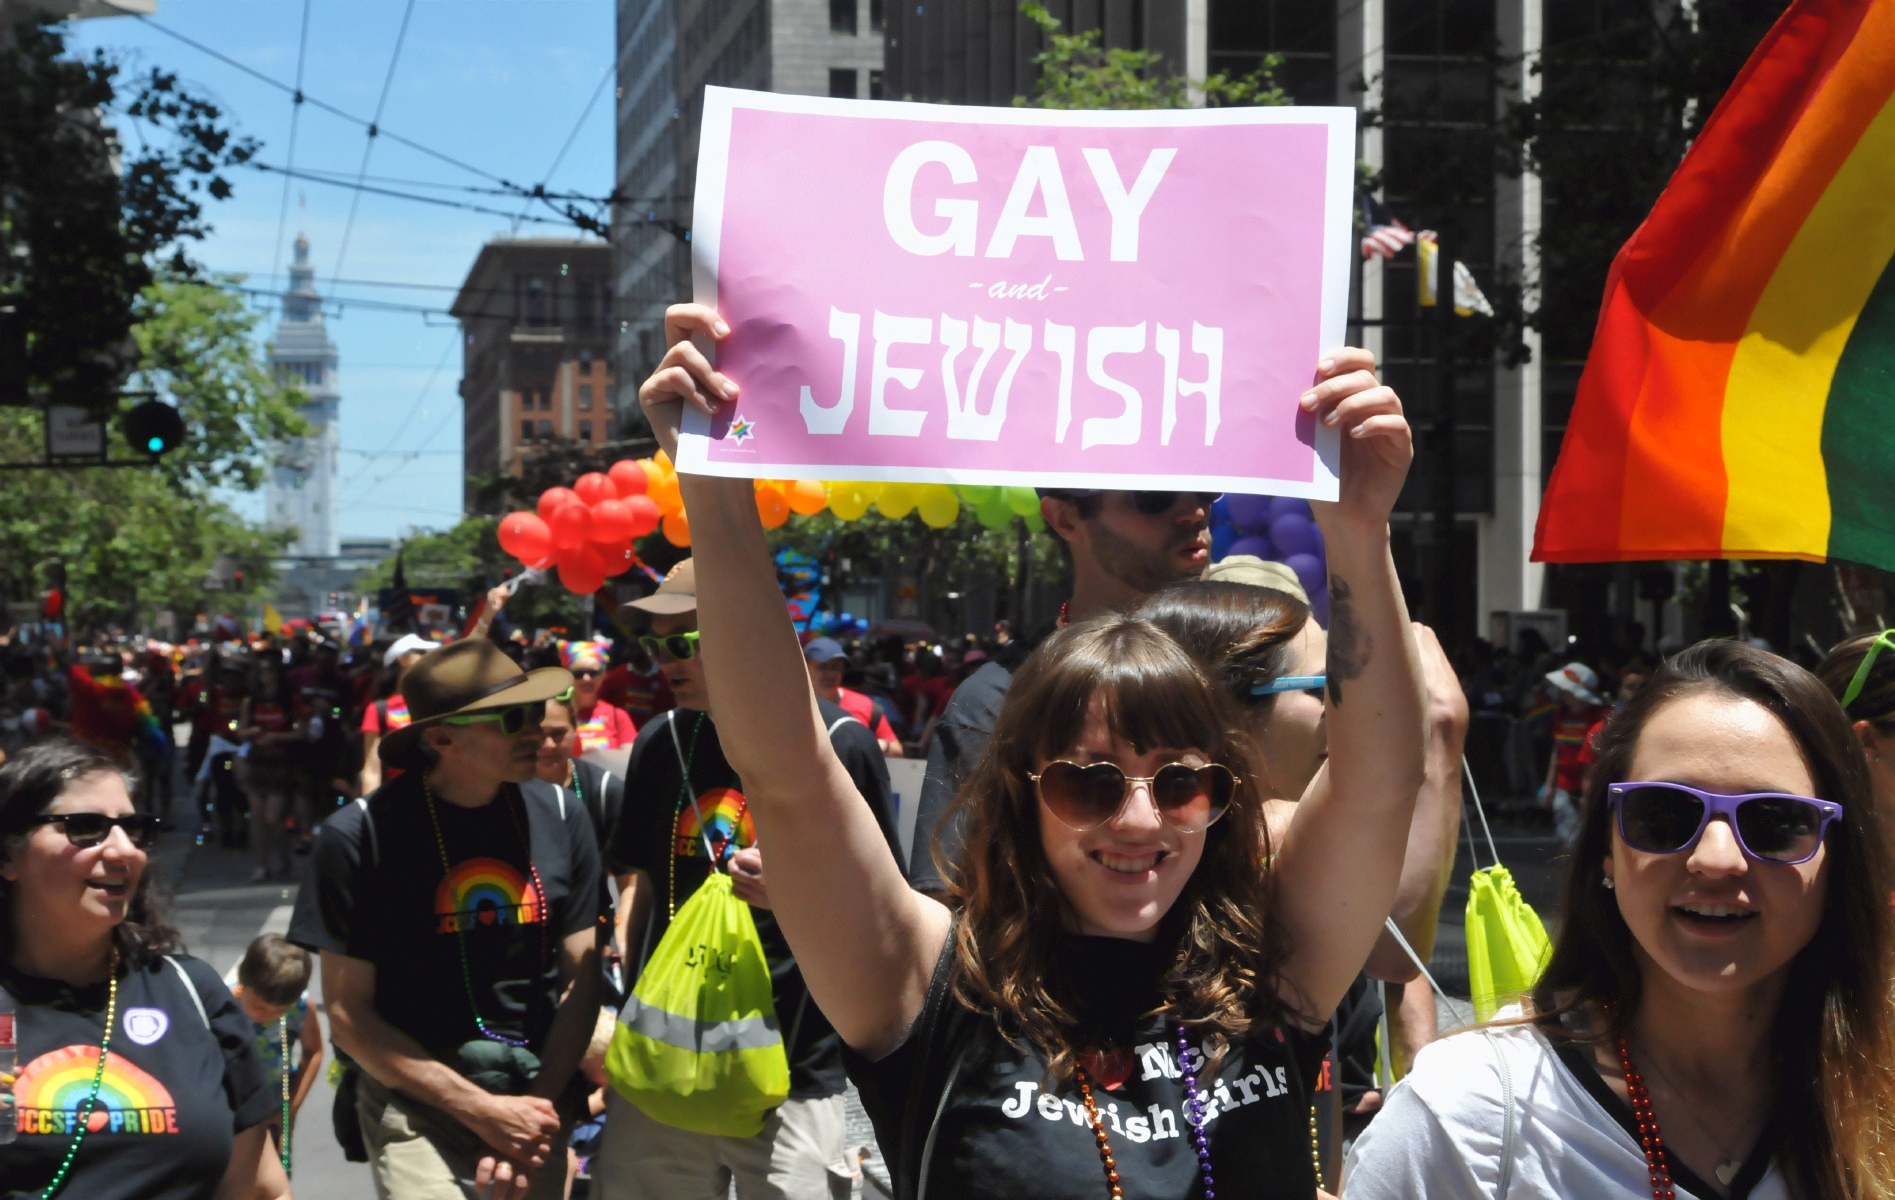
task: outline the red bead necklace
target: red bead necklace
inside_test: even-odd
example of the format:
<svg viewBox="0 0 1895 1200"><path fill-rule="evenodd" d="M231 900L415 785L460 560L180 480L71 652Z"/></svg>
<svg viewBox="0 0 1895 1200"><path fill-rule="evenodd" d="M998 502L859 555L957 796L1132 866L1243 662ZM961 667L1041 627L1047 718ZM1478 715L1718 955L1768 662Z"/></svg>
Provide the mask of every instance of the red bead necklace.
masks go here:
<svg viewBox="0 0 1895 1200"><path fill-rule="evenodd" d="M1675 1200L1667 1154L1643 1079L1632 1060L1627 1039L1622 1035L1616 1040L1630 1103L1639 1132L1639 1139L1648 1167L1654 1200Z"/></svg>

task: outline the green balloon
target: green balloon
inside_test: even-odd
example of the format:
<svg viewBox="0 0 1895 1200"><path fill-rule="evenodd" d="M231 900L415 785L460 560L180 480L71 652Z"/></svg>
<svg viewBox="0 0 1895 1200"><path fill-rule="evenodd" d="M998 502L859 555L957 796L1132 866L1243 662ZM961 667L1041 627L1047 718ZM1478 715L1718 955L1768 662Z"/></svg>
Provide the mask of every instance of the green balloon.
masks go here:
<svg viewBox="0 0 1895 1200"><path fill-rule="evenodd" d="M1029 530L1034 533L1043 533L1046 529L1046 522L1037 507L1033 512L1025 517L1025 522Z"/></svg>
<svg viewBox="0 0 1895 1200"><path fill-rule="evenodd" d="M992 486L974 485L957 485L955 489L964 504L977 510L1000 490Z"/></svg>
<svg viewBox="0 0 1895 1200"><path fill-rule="evenodd" d="M1028 487L1008 487L1004 489L1006 506L1016 515L1024 518L1039 512L1039 498L1035 489Z"/></svg>
<svg viewBox="0 0 1895 1200"><path fill-rule="evenodd" d="M985 528L997 530L1005 528L1013 519L1014 514L1000 496L990 496L986 503L981 504L976 510L977 519Z"/></svg>

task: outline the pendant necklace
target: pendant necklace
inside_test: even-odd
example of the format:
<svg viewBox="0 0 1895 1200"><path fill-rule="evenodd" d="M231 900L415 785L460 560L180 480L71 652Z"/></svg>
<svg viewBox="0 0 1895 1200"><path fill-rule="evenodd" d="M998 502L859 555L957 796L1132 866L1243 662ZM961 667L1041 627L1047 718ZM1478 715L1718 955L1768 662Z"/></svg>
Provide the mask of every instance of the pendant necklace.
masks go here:
<svg viewBox="0 0 1895 1200"><path fill-rule="evenodd" d="M1742 1166L1742 1159L1732 1152L1730 1147L1708 1126L1694 1108L1688 1104L1684 1105L1700 1128L1722 1152L1723 1157L1715 1167L1713 1172L1719 1183L1728 1188ZM1685 1100L1685 1094L1670 1078L1657 1061L1649 1059L1648 1064L1656 1070L1660 1077L1681 1100ZM1622 1061L1629 1063L1629 1049L1622 1037L1621 1042ZM1748 1132L1748 1122L1740 1134ZM1628 1091L1631 1078L1628 1074Z"/></svg>
<svg viewBox="0 0 1895 1200"><path fill-rule="evenodd" d="M81 1144L90 1128L90 1119L94 1112L101 1088L103 1073L115 1020L118 955L115 943L111 947L108 968L108 1003L95 1072L89 1094L81 1110L75 1110L77 1127L65 1156L53 1180L40 1194L40 1200L49 1200L58 1193L68 1177Z"/></svg>
<svg viewBox="0 0 1895 1200"><path fill-rule="evenodd" d="M1215 1200L1214 1180L1208 1142L1204 1101L1195 1072L1190 1065L1190 1047L1184 1026L1180 1023L1176 1028L1179 1063L1183 1075L1187 1100L1186 1120L1192 1131L1205 1200ZM1090 1077L1083 1066L1075 1066L1075 1073L1085 1110L1097 1144L1112 1200L1123 1200L1121 1177L1093 1094Z"/></svg>

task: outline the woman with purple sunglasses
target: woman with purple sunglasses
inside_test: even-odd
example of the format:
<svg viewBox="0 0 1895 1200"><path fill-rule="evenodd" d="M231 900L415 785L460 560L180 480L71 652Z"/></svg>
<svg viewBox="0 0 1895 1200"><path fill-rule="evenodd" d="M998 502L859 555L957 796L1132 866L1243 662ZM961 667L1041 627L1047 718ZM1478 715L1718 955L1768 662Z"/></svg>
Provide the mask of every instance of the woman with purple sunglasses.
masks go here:
<svg viewBox="0 0 1895 1200"><path fill-rule="evenodd" d="M1871 780L1845 714L1815 676L1781 657L1731 641L1705 641L1672 659L1605 727L1550 960L1519 1018L1427 1047L1353 1152L1344 1177L1347 1200L1393 1197L1667 1197L1849 1200L1895 1197L1895 924L1888 901L1891 863L1877 828Z"/></svg>

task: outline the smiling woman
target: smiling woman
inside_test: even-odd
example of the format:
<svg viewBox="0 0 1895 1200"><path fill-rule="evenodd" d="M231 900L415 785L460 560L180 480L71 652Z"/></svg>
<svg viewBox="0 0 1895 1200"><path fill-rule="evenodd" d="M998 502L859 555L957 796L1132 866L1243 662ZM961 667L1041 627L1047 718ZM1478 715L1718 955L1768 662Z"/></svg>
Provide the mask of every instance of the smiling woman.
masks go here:
<svg viewBox="0 0 1895 1200"><path fill-rule="evenodd" d="M0 1150L0 1167L8 1185L49 1198L63 1191L85 1197L207 1200L214 1195L260 1200L288 1196L288 1182L264 1135L275 1099L255 1046L250 1022L208 964L177 952L178 935L154 913L147 855L160 823L134 810L127 777L114 761L77 742L55 741L33 746L0 768L0 1003L17 1012L12 1028L21 1067L12 1081L0 1076L0 1119L15 1122L18 1136Z"/></svg>
<svg viewBox="0 0 1895 1200"><path fill-rule="evenodd" d="M1707 640L1669 661L1606 726L1571 866L1553 956L1520 1021L1428 1047L1349 1162L1349 1197L1501 1195L1510 1181L1514 1196L1626 1195L1863 1198L1895 1196L1895 927L1888 900L1891 879L1866 768L1843 711L1815 677L1784 658L1737 643Z"/></svg>

